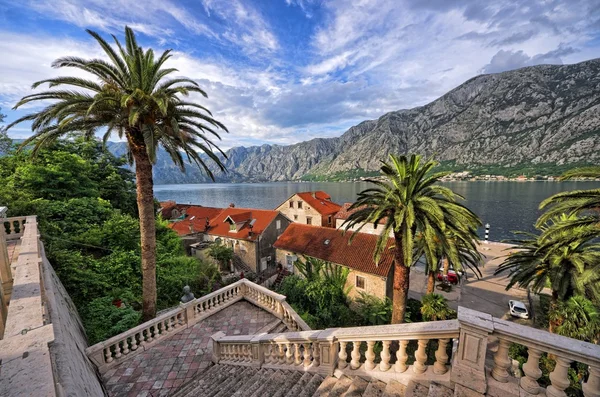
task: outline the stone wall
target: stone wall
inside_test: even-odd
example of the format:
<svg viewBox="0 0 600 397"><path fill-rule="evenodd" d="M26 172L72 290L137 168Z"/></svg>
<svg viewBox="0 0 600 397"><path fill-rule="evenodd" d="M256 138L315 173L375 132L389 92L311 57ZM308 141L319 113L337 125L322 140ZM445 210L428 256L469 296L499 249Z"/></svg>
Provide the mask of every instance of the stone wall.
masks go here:
<svg viewBox="0 0 600 397"><path fill-rule="evenodd" d="M352 269L350 269L346 285L347 288L350 287L349 297L354 299L360 296L360 291L365 292L378 298L383 299L387 296L391 298L392 290L392 276L393 272L390 272L390 277L386 278L359 271ZM276 249L276 257L277 261L283 264L284 268L287 268L287 255L295 255L302 260L302 255L293 253L293 252L281 249ZM356 287L356 277L358 276L363 277L365 281L365 289L360 289ZM297 273L295 268L291 270L295 274Z"/></svg>
<svg viewBox="0 0 600 397"><path fill-rule="evenodd" d="M384 225L379 225L375 228L373 223L368 223L364 225L360 231L362 233L380 235L383 229ZM341 229L345 229L345 226L343 226L345 220L341 219L336 219L336 228ZM348 230L355 231L358 229L359 225L356 225L351 228ZM393 237L393 233L390 233L390 237Z"/></svg>
<svg viewBox="0 0 600 397"><path fill-rule="evenodd" d="M312 218L311 224L318 226L333 226L333 214L332 217L332 225L328 224L328 220L326 216L323 216L296 194L275 209L279 211L292 221L298 223L307 224L307 218ZM298 208L298 202L302 201L302 208ZM293 207L290 207L290 201L293 201Z"/></svg>
<svg viewBox="0 0 600 397"><path fill-rule="evenodd" d="M70 297L52 267L47 260L43 260L42 265L47 309L54 332L54 341L50 345L50 354L56 373L56 377L66 396L102 396L106 394L96 369L85 354L85 350L88 346L84 329L77 311Z"/></svg>

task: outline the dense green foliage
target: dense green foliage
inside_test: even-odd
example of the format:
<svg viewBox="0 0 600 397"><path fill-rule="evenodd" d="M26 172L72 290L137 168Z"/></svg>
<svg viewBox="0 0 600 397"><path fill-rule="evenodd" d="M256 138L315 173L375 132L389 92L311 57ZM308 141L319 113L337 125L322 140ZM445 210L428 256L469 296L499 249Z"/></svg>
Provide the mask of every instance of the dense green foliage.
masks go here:
<svg viewBox="0 0 600 397"><path fill-rule="evenodd" d="M234 253L233 249L223 244L217 243L213 243L208 250L208 255L219 263L222 269L228 269L228 264L233 258Z"/></svg>
<svg viewBox="0 0 600 397"><path fill-rule="evenodd" d="M40 232L48 258L78 308L91 344L139 324L141 300L140 237L139 223L135 216L137 212L132 174L122 168L123 160L115 158L104 150L99 142L78 139L73 141L59 141L40 151L32 158L29 153L10 153L0 159L0 202L9 206L9 216L34 214L38 216ZM209 292L221 285L220 275L216 267L202 264L197 259L186 256L180 238L162 222L157 222L157 285L159 310L178 304L184 285L189 285L197 295ZM122 301L122 305L119 309L111 302Z"/></svg>
<svg viewBox="0 0 600 397"><path fill-rule="evenodd" d="M430 293L422 296L422 302L421 312L424 321L428 321L447 320L456 318L457 312L449 307L447 299L442 295L434 293Z"/></svg>

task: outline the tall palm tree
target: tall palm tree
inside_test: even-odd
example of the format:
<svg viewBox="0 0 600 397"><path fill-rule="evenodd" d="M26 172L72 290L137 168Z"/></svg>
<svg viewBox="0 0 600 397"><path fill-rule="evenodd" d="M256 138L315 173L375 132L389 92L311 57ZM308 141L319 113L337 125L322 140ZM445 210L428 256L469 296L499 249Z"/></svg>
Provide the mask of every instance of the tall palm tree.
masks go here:
<svg viewBox="0 0 600 397"><path fill-rule="evenodd" d="M384 161L380 171L383 180L367 179L376 187L369 188L359 193L357 201L349 208L354 211L343 224L346 231L354 227L359 232L365 224L383 222L384 226L377 242L374 259L377 264L388 242L388 236L393 233L395 242L394 249L393 311L392 316L392 323L400 323L404 321L409 287L409 270L414 261L415 239L418 234L422 234L423 246L423 253L429 263L434 263L438 243L436 237L443 236L447 229L463 236L474 232L473 226L482 224L475 214L457 201L461 197L448 188L437 184L448 172L431 173L437 163L431 160L425 161L420 155L398 156L390 155L390 163ZM452 250L453 255L458 254Z"/></svg>
<svg viewBox="0 0 600 397"><path fill-rule="evenodd" d="M600 299L600 245L589 238L585 239L573 239L570 232L565 229L563 224L578 219L574 216L562 215L541 226L541 234L517 233L526 237L519 239L511 240L511 242L519 245L519 249L510 254L497 269L495 274L507 272L510 279L506 289L510 289L514 284L524 288L529 288L536 293L540 293L547 285L551 291L551 310L555 309L559 302L564 301L576 295L584 295L594 299ZM549 329L552 333L557 326L551 320ZM554 236L549 239L548 235Z"/></svg>
<svg viewBox="0 0 600 397"><path fill-rule="evenodd" d="M170 50L163 52L157 59L152 49L144 50L138 43L132 29L125 27L125 47L113 36L115 48L94 32L87 31L102 48L108 60L65 57L56 60L52 66L56 68L69 67L83 70L91 75L91 79L76 77L58 77L39 81L33 84L33 89L47 82L51 88L67 85L68 89L57 89L25 96L16 104L15 109L31 102L54 101L41 110L22 117L11 124L8 128L25 121L31 121L34 134L23 143L22 147L35 143L33 153L43 146L70 133L78 133L92 139L97 131L104 131L104 142L113 134L127 142L129 162L134 162L137 182L137 200L140 221L143 283L143 320L154 318L156 311L156 249L152 170L158 148L163 147L177 166L184 170L185 159L201 167L212 178L212 174L207 164L207 159L224 171L224 166L213 151L223 153L210 139L220 139L217 130L227 131L225 126L213 118L209 110L197 103L183 99L191 93L197 93L206 97L206 93L191 79L180 77L167 79L176 69L163 67L170 56Z"/></svg>

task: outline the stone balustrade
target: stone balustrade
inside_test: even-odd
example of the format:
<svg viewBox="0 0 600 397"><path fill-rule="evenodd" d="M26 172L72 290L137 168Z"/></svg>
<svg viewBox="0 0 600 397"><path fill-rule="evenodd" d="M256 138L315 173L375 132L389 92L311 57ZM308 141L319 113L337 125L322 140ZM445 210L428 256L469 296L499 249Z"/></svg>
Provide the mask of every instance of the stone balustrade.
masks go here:
<svg viewBox="0 0 600 397"><path fill-rule="evenodd" d="M87 348L86 353L91 360L99 369L101 373L144 350L150 348L158 341L169 335L176 333L243 299L247 300L273 314L284 322L289 329L310 329L285 301L285 296L276 293L245 279L236 282L204 296L184 304L156 318L109 339Z"/></svg>
<svg viewBox="0 0 600 397"><path fill-rule="evenodd" d="M0 219L0 220L4 222L5 231L7 240L14 240L22 237L24 233L26 221L27 217L23 216L19 217L15 217Z"/></svg>
<svg viewBox="0 0 600 397"><path fill-rule="evenodd" d="M361 375L386 381L394 379L406 384L411 380L430 381L456 387L460 396L477 396L482 395L510 397L540 395L556 397L566 396L565 389L570 385L568 370L572 362L582 363L589 366L589 375L582 385L584 397L600 397L600 346L575 340L492 317L487 314L459 307L458 320L364 327L328 329L320 331L294 332L275 334L226 336L221 333L213 335L213 359L215 363L316 372L328 375L338 371L347 375ZM524 376L518 379L508 373L513 361L507 355L512 342L528 347L529 357L523 368ZM538 364L542 353L552 354L556 361L556 367L550 375L551 384L543 391L537 381L542 374ZM492 368L485 368L489 340L498 340Z"/></svg>

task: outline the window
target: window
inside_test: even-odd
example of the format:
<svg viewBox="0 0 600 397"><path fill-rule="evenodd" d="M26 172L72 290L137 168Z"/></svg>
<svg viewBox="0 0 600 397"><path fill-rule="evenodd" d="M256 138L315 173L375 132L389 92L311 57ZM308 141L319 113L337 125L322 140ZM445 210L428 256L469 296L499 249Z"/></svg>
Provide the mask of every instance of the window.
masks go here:
<svg viewBox="0 0 600 397"><path fill-rule="evenodd" d="M302 206L303 202L302 201L298 201L297 204L299 209L300 209L304 208Z"/></svg>
<svg viewBox="0 0 600 397"><path fill-rule="evenodd" d="M232 223L231 222L229 229L231 231L237 231L236 224Z"/></svg>
<svg viewBox="0 0 600 397"><path fill-rule="evenodd" d="M312 225L312 217L307 217L306 220L306 224L308 225Z"/></svg>
<svg viewBox="0 0 600 397"><path fill-rule="evenodd" d="M332 216L330 216L332 215L328 216L328 224L331 225L332 223Z"/></svg>
<svg viewBox="0 0 600 397"><path fill-rule="evenodd" d="M298 219L298 215L294 215L294 221L297 221Z"/></svg>
<svg viewBox="0 0 600 397"><path fill-rule="evenodd" d="M281 220L277 220L276 223L276 229L281 229Z"/></svg>
<svg viewBox="0 0 600 397"><path fill-rule="evenodd" d="M293 208L294 206L293 205L293 201L290 201L289 204L289 208Z"/></svg>
<svg viewBox="0 0 600 397"><path fill-rule="evenodd" d="M356 288L361 289L365 289L365 285L366 281L364 277L356 275Z"/></svg>

